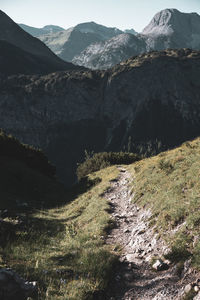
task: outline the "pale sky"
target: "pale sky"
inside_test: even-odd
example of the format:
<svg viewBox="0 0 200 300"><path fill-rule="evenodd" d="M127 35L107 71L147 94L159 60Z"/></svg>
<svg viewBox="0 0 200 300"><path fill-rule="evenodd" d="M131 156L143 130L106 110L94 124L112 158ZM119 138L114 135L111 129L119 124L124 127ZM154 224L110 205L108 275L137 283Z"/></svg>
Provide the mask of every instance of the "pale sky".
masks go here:
<svg viewBox="0 0 200 300"><path fill-rule="evenodd" d="M42 27L51 24L58 25L64 28L68 28L83 22L88 22L92 21L110 27L116 27L120 29L128 29L133 28L139 32L147 25L155 14L159 11L166 8L175 8L183 12L196 12L200 15L200 0L0 0L0 9L6 13L16 22L25 24L36 27Z"/></svg>

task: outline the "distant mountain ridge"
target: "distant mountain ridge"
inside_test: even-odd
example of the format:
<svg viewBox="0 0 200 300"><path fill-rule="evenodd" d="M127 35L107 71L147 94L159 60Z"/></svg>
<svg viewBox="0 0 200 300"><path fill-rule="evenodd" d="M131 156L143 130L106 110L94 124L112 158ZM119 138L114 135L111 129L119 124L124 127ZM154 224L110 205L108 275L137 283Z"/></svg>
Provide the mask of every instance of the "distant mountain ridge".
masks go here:
<svg viewBox="0 0 200 300"><path fill-rule="evenodd" d="M38 37L45 34L54 33L61 31L65 30L64 29L64 28L54 25L47 25L42 28L38 28L30 26L23 24L18 24L22 29L30 34L35 37Z"/></svg>
<svg viewBox="0 0 200 300"><path fill-rule="evenodd" d="M57 55L64 60L72 62L74 58L87 48L89 46L95 43L102 42L111 39L116 36L124 33L128 33L134 35L138 33L133 29L122 31L117 28L113 27L108 27L98 24L94 22L85 22L87 23L82 23L70 28L65 30L58 26L46 26L42 28L34 28L23 24L19 24L24 30L37 37L42 41Z"/></svg>
<svg viewBox="0 0 200 300"><path fill-rule="evenodd" d="M170 48L176 49L183 48L200 49L200 16L196 13L183 13L176 9L164 9L156 14L148 25L144 29L141 33L136 33L134 29L127 29L123 31L116 28L111 28L91 22L83 23L63 31L60 27L57 32L54 31L38 36L54 53L64 60L72 62L78 65L93 69L107 69L130 57L150 51L158 50L162 50ZM136 37L135 39L130 36L125 35L130 34Z"/></svg>

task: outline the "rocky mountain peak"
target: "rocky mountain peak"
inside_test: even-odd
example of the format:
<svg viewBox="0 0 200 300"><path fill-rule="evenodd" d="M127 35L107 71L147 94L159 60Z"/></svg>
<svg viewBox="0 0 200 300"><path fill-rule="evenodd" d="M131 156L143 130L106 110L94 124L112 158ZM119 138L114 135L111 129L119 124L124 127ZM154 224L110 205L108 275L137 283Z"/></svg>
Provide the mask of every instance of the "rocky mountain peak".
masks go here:
<svg viewBox="0 0 200 300"><path fill-rule="evenodd" d="M147 35L156 35L154 36L163 35L170 35L174 33L174 32L182 35L198 34L200 31L200 16L196 13L183 13L176 9L166 9L157 13L153 18L150 23L146 26L142 32L142 34Z"/></svg>
<svg viewBox="0 0 200 300"><path fill-rule="evenodd" d="M176 9L166 9L157 13L153 18L150 23L146 26L142 32L142 34L144 34L149 35L147 34L159 35L161 34L168 35L173 32L173 29L171 28L173 21L174 16L177 17L177 15L182 14Z"/></svg>

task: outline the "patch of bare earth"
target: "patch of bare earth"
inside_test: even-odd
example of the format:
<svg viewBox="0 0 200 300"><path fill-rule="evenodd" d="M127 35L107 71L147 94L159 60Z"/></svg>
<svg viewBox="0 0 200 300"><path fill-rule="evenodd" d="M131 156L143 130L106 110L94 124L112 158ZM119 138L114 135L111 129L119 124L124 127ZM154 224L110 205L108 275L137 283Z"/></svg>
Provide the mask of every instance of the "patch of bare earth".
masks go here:
<svg viewBox="0 0 200 300"><path fill-rule="evenodd" d="M132 179L126 169L119 167L120 173L119 177L115 180L111 182L111 187L103 196L110 201L112 209L112 216L116 224L115 228L111 230L106 241L107 244L118 245L122 248L119 265L116 270L115 275L110 285L107 298L111 300L142 300L153 299L155 300L166 299L170 300L175 299L183 299L188 292L192 293L196 288L196 300L200 298L198 295L198 274L190 266L190 260L184 264L184 268L180 271L177 265L172 264L168 261L161 262L161 270L157 271L152 268L152 259L156 257L160 258L169 251L167 245L162 241L149 224L149 219L151 216L151 210L140 208L131 202L133 196L130 192L129 183Z"/></svg>

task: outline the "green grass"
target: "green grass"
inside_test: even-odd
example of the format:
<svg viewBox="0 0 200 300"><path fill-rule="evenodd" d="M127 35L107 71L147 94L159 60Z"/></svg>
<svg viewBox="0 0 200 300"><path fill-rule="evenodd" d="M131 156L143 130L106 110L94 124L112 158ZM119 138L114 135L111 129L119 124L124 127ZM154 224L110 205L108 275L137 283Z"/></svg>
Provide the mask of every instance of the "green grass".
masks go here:
<svg viewBox="0 0 200 300"><path fill-rule="evenodd" d="M132 189L134 194L133 201L142 207L146 206L150 207L152 211L151 224L156 226L155 229L171 246L172 251L170 257L174 261L184 260L191 256L193 264L196 268L200 269L200 243L194 243L194 239L200 235L200 183L199 179L200 175L200 140L199 138L191 142L187 142L178 148L170 151L164 152L152 158L145 159L130 166L129 169L133 176Z"/></svg>
<svg viewBox="0 0 200 300"><path fill-rule="evenodd" d="M105 245L102 237L106 235L106 231L113 226L112 221L108 212L109 208L109 203L101 195L110 185L110 181L118 176L118 171L116 167L111 167L90 175L90 180L100 179L96 185L66 205L51 209L40 210L25 218L21 227L16 225L14 218L9 218L6 223L13 231L13 237L6 240L4 245L0 250L0 260L1 266L8 266L14 269L26 279L38 281L39 291L35 299L67 299L74 300L93 299L94 293L104 290L107 285L112 272L113 267L117 260L117 256L110 246ZM66 194L66 202L69 201Z"/></svg>

